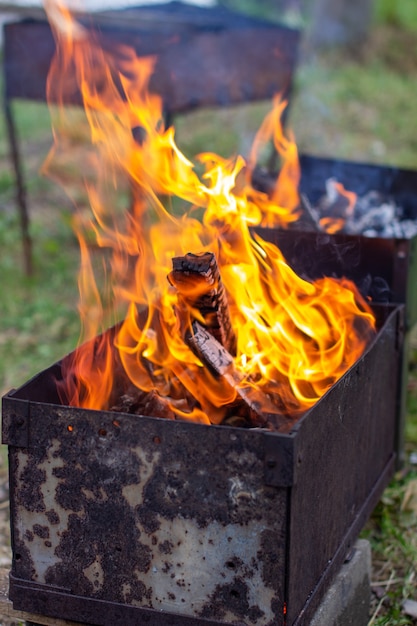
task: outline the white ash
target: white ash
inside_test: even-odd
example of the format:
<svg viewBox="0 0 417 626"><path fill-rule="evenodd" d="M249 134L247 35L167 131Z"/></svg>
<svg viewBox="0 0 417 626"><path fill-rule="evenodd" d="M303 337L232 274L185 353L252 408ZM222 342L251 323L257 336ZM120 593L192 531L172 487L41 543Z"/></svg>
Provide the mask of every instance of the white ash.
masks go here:
<svg viewBox="0 0 417 626"><path fill-rule="evenodd" d="M417 220L403 219L404 209L396 203L394 199L376 190L370 191L362 196L357 196L354 206L350 206L349 199L339 191L336 179L331 178L326 181L326 194L321 198L316 206L311 209L315 214L317 224L323 218L329 217L334 218L341 218L346 221L341 231L346 234L363 235L369 237L402 238L410 239L417 234Z"/></svg>

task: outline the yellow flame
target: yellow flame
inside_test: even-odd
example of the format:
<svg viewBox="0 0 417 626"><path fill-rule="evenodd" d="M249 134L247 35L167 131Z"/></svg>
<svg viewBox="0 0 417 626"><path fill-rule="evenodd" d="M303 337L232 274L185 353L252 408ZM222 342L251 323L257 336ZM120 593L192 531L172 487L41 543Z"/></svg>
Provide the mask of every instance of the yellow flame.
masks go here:
<svg viewBox="0 0 417 626"><path fill-rule="evenodd" d="M161 98L149 93L148 86L155 59L137 58L133 50L122 46L112 55L102 47L95 36L85 37L69 12L55 5L50 12L58 47L48 80L49 101L59 105L52 108L55 144L44 167L74 195L74 182L59 174L58 161L75 150L79 128L71 124L71 110L64 104L76 85L81 95L89 131L89 147L77 163L89 203L89 211L83 204L73 221L81 247L80 311L83 322L83 342L69 366L66 395L71 403L92 408L109 408L120 377L143 392L156 392L178 418L218 424L237 395L234 387L210 372L188 346L183 337L196 313L182 310L176 291L167 280L174 256L212 251L216 256L228 299L237 345L234 365L243 384L254 385L288 413L295 414L312 406L359 357L373 332L375 323L369 307L350 281L325 278L312 283L297 276L275 246L250 233L254 225L284 226L297 218L299 169L296 145L292 137L283 133L281 119L285 104L276 97L272 111L260 129L248 161L240 156L228 160L208 152L198 156L205 173L198 177L194 163L183 155L175 143L175 130L164 126ZM247 174L254 169L260 148L271 138L283 162L272 197L254 190ZM106 334L93 351L94 342L88 343L113 319L123 319L109 341ZM170 210L173 197L183 202L183 213L177 218ZM204 211L202 221L193 217L196 208ZM104 289L99 287L98 271L105 277Z"/></svg>

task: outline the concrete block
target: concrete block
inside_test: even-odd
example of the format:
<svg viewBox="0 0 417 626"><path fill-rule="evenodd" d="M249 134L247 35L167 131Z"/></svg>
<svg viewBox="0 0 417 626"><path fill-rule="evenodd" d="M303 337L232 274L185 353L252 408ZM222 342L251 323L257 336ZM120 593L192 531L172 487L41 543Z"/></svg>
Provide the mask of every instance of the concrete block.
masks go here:
<svg viewBox="0 0 417 626"><path fill-rule="evenodd" d="M358 540L355 544L349 560L345 562L331 585L309 626L367 626L369 619L371 588L371 551L369 542L365 540Z"/></svg>

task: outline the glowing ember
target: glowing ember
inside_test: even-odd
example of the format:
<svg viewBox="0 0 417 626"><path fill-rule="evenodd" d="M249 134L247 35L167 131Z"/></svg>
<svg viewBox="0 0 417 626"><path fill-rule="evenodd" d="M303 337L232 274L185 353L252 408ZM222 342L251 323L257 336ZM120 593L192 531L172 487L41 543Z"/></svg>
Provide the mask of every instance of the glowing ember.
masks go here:
<svg viewBox="0 0 417 626"><path fill-rule="evenodd" d="M332 234L343 230L346 220L353 215L356 202L357 196L354 192L345 189L345 187L334 179L330 179L326 181L327 199L329 206L334 206L338 203L341 205L339 209L340 216L334 215L323 217L319 220L320 226L326 231Z"/></svg>
<svg viewBox="0 0 417 626"><path fill-rule="evenodd" d="M311 407L361 355L374 331L374 319L369 307L350 281L324 278L313 283L303 280L290 269L278 248L250 232L250 227L261 224L284 226L297 218L299 169L295 141L283 135L280 119L285 104L276 99L272 111L261 128L247 163L241 156L227 160L207 152L196 157L205 172L199 177L193 164L176 146L173 128L164 128L160 98L147 92L154 62L152 58L137 59L131 49L121 47L113 55L100 47L94 37L80 26L63 7L47 4L59 49L49 73L48 94L52 112L55 143L44 169L74 195L74 185L60 171L60 162L68 153L77 155L77 167L88 195L89 209L80 205L74 216L74 226L81 248L80 293L80 312L83 324L82 342L72 362L67 363L65 397L70 404L96 409L111 408L118 377L126 378L128 385L157 399L161 415L210 423L221 423L238 397L239 388L254 389L269 407L272 401L282 411L293 416ZM177 290L166 278L172 271L172 258L192 254L212 253L216 259L225 290L236 346L233 358L233 385L204 365L185 340L195 319L204 322L196 309L184 306ZM252 188L249 181L261 145L272 138L283 162L272 198ZM89 127L90 147L78 154L80 122L73 123L74 112L64 106L65 94L76 85L80 90ZM123 320L113 333L105 333L94 349L88 341L119 319Z"/></svg>

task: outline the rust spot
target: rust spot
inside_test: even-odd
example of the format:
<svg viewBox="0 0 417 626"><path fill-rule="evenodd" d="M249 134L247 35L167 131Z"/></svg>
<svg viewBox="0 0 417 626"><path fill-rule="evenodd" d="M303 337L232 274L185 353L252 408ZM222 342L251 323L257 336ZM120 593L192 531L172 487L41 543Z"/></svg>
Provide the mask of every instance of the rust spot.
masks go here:
<svg viewBox="0 0 417 626"><path fill-rule="evenodd" d="M227 569L234 570L238 569L242 564L242 560L237 557L234 557L226 562L225 565Z"/></svg>
<svg viewBox="0 0 417 626"><path fill-rule="evenodd" d="M168 540L165 540L165 541L159 544L159 551L164 554L171 554L174 546L173 543Z"/></svg>
<svg viewBox="0 0 417 626"><path fill-rule="evenodd" d="M151 510L145 506L140 506L136 508L136 512L140 522L145 532L149 534L156 532L160 527L160 522L157 517L155 512Z"/></svg>
<svg viewBox="0 0 417 626"><path fill-rule="evenodd" d="M231 583L221 585L217 585L210 598L210 600L202 609L199 617L215 619L224 619L225 615L225 607L238 618L245 618L250 620L254 623L265 614L258 606L250 606L248 599L248 588L246 582L239 577L235 577Z"/></svg>
<svg viewBox="0 0 417 626"><path fill-rule="evenodd" d="M40 513L45 511L45 507L42 493L40 487L46 480L46 472L37 466L40 460L35 457L29 459L21 475L21 487L19 496L22 504L28 511Z"/></svg>
<svg viewBox="0 0 417 626"><path fill-rule="evenodd" d="M48 520L51 525L57 525L60 523L60 519L58 514L54 510L50 510L45 513L45 514Z"/></svg>
<svg viewBox="0 0 417 626"><path fill-rule="evenodd" d="M283 567L282 558L279 556L283 553L279 548L279 544L280 542L275 533L269 530L263 530L261 534L261 549L257 555L259 562L262 563L262 579L267 586L273 587L276 581L279 577Z"/></svg>
<svg viewBox="0 0 417 626"><path fill-rule="evenodd" d="M36 572L36 568L31 556L30 552L24 544L17 539L14 546L13 565L13 573L17 576L24 579L35 580L37 575Z"/></svg>
<svg viewBox="0 0 417 626"><path fill-rule="evenodd" d="M34 524L33 529L34 534L38 536L43 539L48 539L50 535L49 534L49 527L40 525L41 524Z"/></svg>

